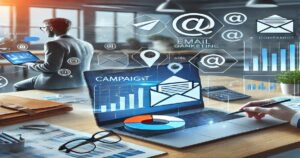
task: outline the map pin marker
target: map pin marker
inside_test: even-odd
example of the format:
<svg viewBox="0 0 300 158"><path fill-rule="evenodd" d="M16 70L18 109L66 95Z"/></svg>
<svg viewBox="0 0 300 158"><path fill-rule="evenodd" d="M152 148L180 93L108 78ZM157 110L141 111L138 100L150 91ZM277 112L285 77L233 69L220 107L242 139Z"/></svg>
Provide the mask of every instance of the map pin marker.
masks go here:
<svg viewBox="0 0 300 158"><path fill-rule="evenodd" d="M182 64L178 63L171 63L168 65L168 69L174 73L175 74L182 70L183 68Z"/></svg>
<svg viewBox="0 0 300 158"><path fill-rule="evenodd" d="M140 56L149 67L151 67L159 58L160 57L160 53L158 51L152 50L145 50L141 52Z"/></svg>

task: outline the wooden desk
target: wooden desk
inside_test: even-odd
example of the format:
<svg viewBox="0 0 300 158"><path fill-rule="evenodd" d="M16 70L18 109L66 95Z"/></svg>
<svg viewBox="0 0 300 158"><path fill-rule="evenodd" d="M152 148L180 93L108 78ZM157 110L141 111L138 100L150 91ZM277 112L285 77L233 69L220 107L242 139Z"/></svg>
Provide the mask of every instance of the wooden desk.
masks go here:
<svg viewBox="0 0 300 158"><path fill-rule="evenodd" d="M300 130L288 125L281 125L283 126L276 127L255 132L225 139L201 145L197 145L189 148L179 150L146 142L132 138L123 136L124 140L164 151L166 151L168 154L161 157L180 158L197 158L201 157L206 158L239 158L268 150L285 145L300 141ZM99 131L99 129L96 124L91 109L91 105L74 105L74 111L67 114L43 119L45 121L77 130L92 133ZM228 104L221 102L215 101L205 98L205 104L215 108L232 111L236 110L244 103L251 100L263 99L281 95L279 88L275 93L271 93L255 91L251 93L246 93L253 96L251 99L234 102ZM238 78L210 76L208 77L202 77L202 83L204 86L211 85L224 85L232 89L243 92L243 80ZM37 98L54 93L54 92L39 91L35 90L34 91L7 93L8 94L26 97ZM73 91L81 92L87 95L87 91L82 89Z"/></svg>

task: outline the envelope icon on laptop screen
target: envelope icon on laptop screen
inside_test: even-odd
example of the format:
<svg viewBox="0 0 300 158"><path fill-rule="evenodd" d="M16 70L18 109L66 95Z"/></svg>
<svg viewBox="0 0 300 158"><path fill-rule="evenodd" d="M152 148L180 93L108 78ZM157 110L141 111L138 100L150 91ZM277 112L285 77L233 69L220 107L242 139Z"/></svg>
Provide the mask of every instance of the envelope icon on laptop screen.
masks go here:
<svg viewBox="0 0 300 158"><path fill-rule="evenodd" d="M121 52L113 52L111 53L107 53L98 55L98 65L102 67L124 67L128 66L129 62L129 58L128 58L127 54L125 54Z"/></svg>
<svg viewBox="0 0 300 158"><path fill-rule="evenodd" d="M260 33L293 33L294 31L294 22L293 20L289 20L280 16L276 15L275 15L268 17L264 19L260 20L257 21L257 32Z"/></svg>
<svg viewBox="0 0 300 158"><path fill-rule="evenodd" d="M150 91L151 105L153 107L157 106L161 106L173 104L183 103L196 101L200 101L200 84L195 82L188 81L179 77L175 76L173 76L160 83L159 85L151 87Z"/></svg>

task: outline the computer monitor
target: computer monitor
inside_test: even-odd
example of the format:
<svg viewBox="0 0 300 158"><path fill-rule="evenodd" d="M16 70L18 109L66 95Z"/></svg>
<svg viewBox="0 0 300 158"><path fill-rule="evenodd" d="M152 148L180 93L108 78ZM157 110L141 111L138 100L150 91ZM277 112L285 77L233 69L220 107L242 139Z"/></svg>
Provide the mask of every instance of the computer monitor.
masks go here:
<svg viewBox="0 0 300 158"><path fill-rule="evenodd" d="M201 84L198 69L187 63L183 63L180 71L175 74L170 69L170 65L162 65L149 68L128 69L122 70L108 70L88 71L84 73L85 77L93 103L93 107L96 119L99 125L109 122L126 118L137 115L157 113L172 110L176 110L180 111L181 108L191 107L195 106L199 108L204 107L201 91Z"/></svg>

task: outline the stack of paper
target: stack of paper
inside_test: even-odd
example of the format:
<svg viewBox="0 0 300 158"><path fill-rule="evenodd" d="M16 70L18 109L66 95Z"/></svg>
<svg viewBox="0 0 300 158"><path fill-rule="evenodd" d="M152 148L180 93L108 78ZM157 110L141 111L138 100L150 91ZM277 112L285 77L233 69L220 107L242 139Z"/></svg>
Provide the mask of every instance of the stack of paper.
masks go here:
<svg viewBox="0 0 300 158"><path fill-rule="evenodd" d="M101 158L136 158L151 157L160 155L164 154L164 152L133 144L128 142L122 141L115 144L107 144L99 142L94 143L97 145L95 150L87 154L81 154L71 153L67 154L64 152L58 150L59 146L73 139L78 138L82 138L84 137L89 138L92 136L89 134L80 132L54 125L46 126L48 128L43 131L37 130L21 129L19 128L25 125L44 125L48 123L42 122L31 122L29 123L16 125L7 127L3 129L5 132L15 136L22 134L22 136L25 140L25 151L18 153L7 153L0 152L0 157L11 158L15 158L19 157L26 158Z"/></svg>

